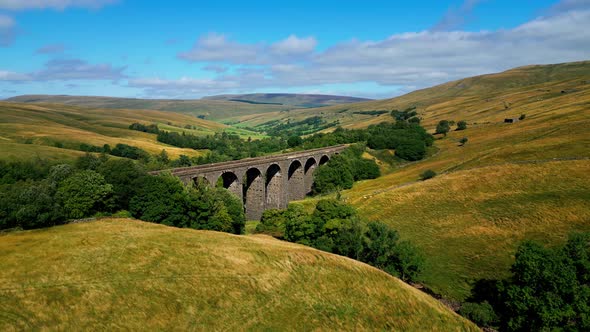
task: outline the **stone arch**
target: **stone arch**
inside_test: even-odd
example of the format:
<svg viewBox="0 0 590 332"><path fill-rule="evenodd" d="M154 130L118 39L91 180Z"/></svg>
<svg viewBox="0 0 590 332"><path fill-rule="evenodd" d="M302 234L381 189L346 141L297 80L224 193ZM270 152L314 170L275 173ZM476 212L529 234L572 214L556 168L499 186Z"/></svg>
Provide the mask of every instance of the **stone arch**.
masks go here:
<svg viewBox="0 0 590 332"><path fill-rule="evenodd" d="M227 189L241 199L243 198L243 190L240 179L234 172L230 171L226 171L221 174L218 181L223 188Z"/></svg>
<svg viewBox="0 0 590 332"><path fill-rule="evenodd" d="M306 195L311 193L313 184L313 174L315 170L317 167L317 163L315 158L314 157L310 157L306 162L304 168L304 185L305 193Z"/></svg>
<svg viewBox="0 0 590 332"><path fill-rule="evenodd" d="M328 155L324 155L320 158L319 165L320 166L326 163L330 160L330 157Z"/></svg>
<svg viewBox="0 0 590 332"><path fill-rule="evenodd" d="M284 199L285 195L284 188L284 178L279 165L274 163L267 168L266 175L266 180L265 184L266 192L266 209L277 209L282 208L287 204L284 204Z"/></svg>
<svg viewBox="0 0 590 332"><path fill-rule="evenodd" d="M260 220L261 217L264 210L265 196L265 185L263 176L261 172L258 168L249 168L245 174L243 184L243 192L245 211L247 220Z"/></svg>
<svg viewBox="0 0 590 332"><path fill-rule="evenodd" d="M304 198L306 194L305 187L304 168L299 160L293 160L289 166L288 175L288 180L287 193L288 195L287 202L294 200L299 200Z"/></svg>

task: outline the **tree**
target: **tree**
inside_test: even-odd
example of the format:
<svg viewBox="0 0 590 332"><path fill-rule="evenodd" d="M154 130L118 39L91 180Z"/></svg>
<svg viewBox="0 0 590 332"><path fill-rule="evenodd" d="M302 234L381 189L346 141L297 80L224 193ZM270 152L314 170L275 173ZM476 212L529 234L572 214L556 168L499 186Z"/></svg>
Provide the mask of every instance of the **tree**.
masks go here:
<svg viewBox="0 0 590 332"><path fill-rule="evenodd" d="M441 120L437 125L435 133L438 134L443 134L446 136L447 134L450 130L450 124L448 120Z"/></svg>
<svg viewBox="0 0 590 332"><path fill-rule="evenodd" d="M352 168L346 157L341 155L335 155L328 163L319 167L314 173L314 178L313 191L316 193L327 193L335 191L338 189L351 189L354 182L354 177Z"/></svg>
<svg viewBox="0 0 590 332"><path fill-rule="evenodd" d="M163 149L157 157L157 161L162 164L165 165L166 165L170 162L169 157L166 151L166 150Z"/></svg>
<svg viewBox="0 0 590 332"><path fill-rule="evenodd" d="M462 120L457 123L457 127L456 130L458 131L467 129L467 122Z"/></svg>
<svg viewBox="0 0 590 332"><path fill-rule="evenodd" d="M287 216L288 218L287 210L274 209L264 210L260 222L255 228L256 233L261 233L270 235L276 238L281 239L285 237L285 226L287 222Z"/></svg>
<svg viewBox="0 0 590 332"><path fill-rule="evenodd" d="M397 147L395 151L395 155L402 159L410 161L415 161L423 159L426 155L426 147L423 141L417 140L403 140Z"/></svg>
<svg viewBox="0 0 590 332"><path fill-rule="evenodd" d="M135 181L136 191L129 204L129 210L133 217L142 220L174 226L186 225L188 228L188 217L185 213L185 197L183 184L179 179L168 174L159 176L148 176Z"/></svg>
<svg viewBox="0 0 590 332"><path fill-rule="evenodd" d="M112 204L111 198L113 194L112 185L108 184L102 175L91 170L85 170L74 174L63 181L59 186L57 192L57 196L63 207L67 217L75 219L89 216L99 211L109 210Z"/></svg>
<svg viewBox="0 0 590 332"><path fill-rule="evenodd" d="M460 144L460 146L464 146L468 141L468 138L466 137L464 137L459 140Z"/></svg>
<svg viewBox="0 0 590 332"><path fill-rule="evenodd" d="M524 120L526 118L526 114L521 114L519 118L519 120Z"/></svg>
<svg viewBox="0 0 590 332"><path fill-rule="evenodd" d="M420 179L423 181L433 178L438 174L434 171L429 169L420 174Z"/></svg>
<svg viewBox="0 0 590 332"><path fill-rule="evenodd" d="M288 146L292 148L300 145L303 143L303 139L300 136L296 135L292 135L294 136L290 136L287 141Z"/></svg>
<svg viewBox="0 0 590 332"><path fill-rule="evenodd" d="M528 241L520 245L516 254L516 259L511 269L513 275L505 291L506 307L504 320L506 329L518 331L533 331L550 330L569 327L569 329L576 327L580 330L587 330L590 326L590 306L590 293L587 285L580 284L576 268L567 254L568 250L553 250L545 248L537 243ZM586 243L586 251L590 247L590 243Z"/></svg>
<svg viewBox="0 0 590 332"><path fill-rule="evenodd" d="M371 179L375 179L381 175L379 166L377 164L374 159L356 158L352 160L352 168L354 172L353 176L355 181L362 180Z"/></svg>
<svg viewBox="0 0 590 332"><path fill-rule="evenodd" d="M111 159L99 166L98 171L104 177L107 182L113 186L114 200L114 207L118 210L128 210L130 201L136 192L137 180L148 175L145 170L135 162L128 159Z"/></svg>

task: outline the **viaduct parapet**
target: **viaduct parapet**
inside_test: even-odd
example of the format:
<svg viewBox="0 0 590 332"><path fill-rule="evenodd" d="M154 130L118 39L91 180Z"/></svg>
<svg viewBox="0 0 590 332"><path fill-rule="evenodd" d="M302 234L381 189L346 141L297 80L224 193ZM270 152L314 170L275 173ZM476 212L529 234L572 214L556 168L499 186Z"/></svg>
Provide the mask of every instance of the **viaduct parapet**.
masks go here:
<svg viewBox="0 0 590 332"><path fill-rule="evenodd" d="M290 201L303 199L311 191L313 183L313 173L317 167L329 161L332 156L339 153L348 146L341 145L329 147L247 159L182 168L171 169L167 171L178 177L186 184L203 182L215 186L219 183L243 200L247 220L259 220L266 209L281 208L286 208ZM153 172L157 174L161 172Z"/></svg>

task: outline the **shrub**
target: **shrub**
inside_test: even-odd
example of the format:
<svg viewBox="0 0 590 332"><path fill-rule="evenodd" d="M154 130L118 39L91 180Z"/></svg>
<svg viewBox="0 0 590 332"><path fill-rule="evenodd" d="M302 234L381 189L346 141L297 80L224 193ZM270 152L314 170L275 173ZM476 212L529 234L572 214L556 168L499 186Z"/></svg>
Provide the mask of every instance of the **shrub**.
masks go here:
<svg viewBox="0 0 590 332"><path fill-rule="evenodd" d="M111 152L112 155L137 160L142 159L146 160L149 159L149 154L145 151L139 148L125 144L117 144L115 148Z"/></svg>
<svg viewBox="0 0 590 332"><path fill-rule="evenodd" d="M467 129L467 125L466 121L460 121L457 123L457 127L456 130L458 131Z"/></svg>
<svg viewBox="0 0 590 332"><path fill-rule="evenodd" d="M466 137L464 137L459 140L461 146L463 146L468 142L468 138Z"/></svg>
<svg viewBox="0 0 590 332"><path fill-rule="evenodd" d="M287 221L288 215L287 210L271 209L264 211L259 224L256 226L255 233L261 233L273 236L273 237L281 239L285 237L285 226Z"/></svg>
<svg viewBox="0 0 590 332"><path fill-rule="evenodd" d="M421 172L420 179L423 181L433 178L438 174L434 171L429 169L430 170L427 170L422 173Z"/></svg>
<svg viewBox="0 0 590 332"><path fill-rule="evenodd" d="M519 120L524 120L526 118L526 114L521 114L519 118Z"/></svg>
<svg viewBox="0 0 590 332"><path fill-rule="evenodd" d="M498 322L498 317L493 308L486 300L485 302L481 303L463 303L459 311L460 315L474 322L479 326L484 327L491 327L495 326Z"/></svg>

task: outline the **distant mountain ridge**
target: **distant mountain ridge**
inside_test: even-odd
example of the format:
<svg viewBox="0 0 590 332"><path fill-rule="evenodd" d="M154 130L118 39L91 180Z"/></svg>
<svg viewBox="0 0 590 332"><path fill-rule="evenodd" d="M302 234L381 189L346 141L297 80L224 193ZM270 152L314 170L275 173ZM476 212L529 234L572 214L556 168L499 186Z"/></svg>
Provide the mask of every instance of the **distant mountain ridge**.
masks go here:
<svg viewBox="0 0 590 332"><path fill-rule="evenodd" d="M251 94L227 94L203 97L202 100L220 100L242 102L256 104L289 105L303 108L327 106L361 102L366 101L370 101L371 99L357 97L319 94L302 94L280 93L255 93Z"/></svg>
<svg viewBox="0 0 590 332"><path fill-rule="evenodd" d="M299 108L330 106L367 101L371 99L342 96L295 94L264 94L225 95L211 96L200 99L148 99L90 96L52 95L24 95L12 97L4 100L9 102L32 103L52 103L95 108L124 109L137 109L166 111L189 114L216 121L228 121L235 117L272 112L279 112Z"/></svg>

